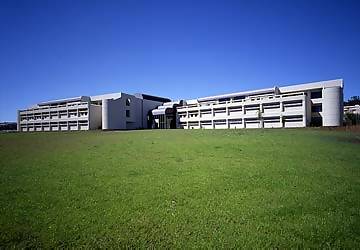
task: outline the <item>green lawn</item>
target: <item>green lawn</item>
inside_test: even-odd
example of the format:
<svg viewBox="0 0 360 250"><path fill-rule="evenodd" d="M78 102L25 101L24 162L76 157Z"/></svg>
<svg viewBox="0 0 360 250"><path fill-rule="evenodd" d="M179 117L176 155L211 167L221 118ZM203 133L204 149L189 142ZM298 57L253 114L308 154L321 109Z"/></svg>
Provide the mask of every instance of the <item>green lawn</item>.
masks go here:
<svg viewBox="0 0 360 250"><path fill-rule="evenodd" d="M360 243L360 134L347 132L312 129L292 130L186 130L109 132L30 133L0 134L0 247L156 247L186 248L193 247L207 248L252 247L337 247L359 248Z"/></svg>

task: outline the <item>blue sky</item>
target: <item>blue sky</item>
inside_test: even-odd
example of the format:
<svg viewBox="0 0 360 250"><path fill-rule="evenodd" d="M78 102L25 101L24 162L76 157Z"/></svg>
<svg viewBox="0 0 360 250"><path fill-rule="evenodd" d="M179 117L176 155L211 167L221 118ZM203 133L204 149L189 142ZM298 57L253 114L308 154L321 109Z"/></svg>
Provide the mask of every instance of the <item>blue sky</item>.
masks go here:
<svg viewBox="0 0 360 250"><path fill-rule="evenodd" d="M193 0L142 1L138 0L121 1L39 0L0 0L0 121L16 121L16 110L47 100L83 95L89 95L123 91L129 93L141 92L178 99L185 99L257 88L338 78L345 78L345 98L360 94L360 1L285 1L269 0L265 1Z"/></svg>

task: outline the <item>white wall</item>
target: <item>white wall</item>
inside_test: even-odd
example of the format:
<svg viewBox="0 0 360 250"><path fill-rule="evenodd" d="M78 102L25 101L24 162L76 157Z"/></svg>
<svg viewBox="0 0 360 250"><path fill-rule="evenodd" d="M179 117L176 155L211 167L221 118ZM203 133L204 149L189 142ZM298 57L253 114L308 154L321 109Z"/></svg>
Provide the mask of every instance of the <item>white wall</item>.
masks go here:
<svg viewBox="0 0 360 250"><path fill-rule="evenodd" d="M91 129L100 129L102 125L102 107L99 105L90 104L89 121L90 130Z"/></svg>
<svg viewBox="0 0 360 250"><path fill-rule="evenodd" d="M132 95L121 93L121 97L115 100L111 99L106 99L102 100L102 128L106 130L109 129L136 129L147 128L147 115L149 111L163 104L164 103L160 102L142 99ZM126 110L130 110L130 117L126 117ZM130 104L128 107L125 103L128 98L130 100Z"/></svg>
<svg viewBox="0 0 360 250"><path fill-rule="evenodd" d="M122 104L122 98L121 98L114 100L110 99L106 99L102 100L102 129L105 130L122 129L126 129L125 112L125 110Z"/></svg>
<svg viewBox="0 0 360 250"><path fill-rule="evenodd" d="M323 126L342 126L343 104L342 89L339 87L330 87L328 88L324 88L323 91L323 116Z"/></svg>

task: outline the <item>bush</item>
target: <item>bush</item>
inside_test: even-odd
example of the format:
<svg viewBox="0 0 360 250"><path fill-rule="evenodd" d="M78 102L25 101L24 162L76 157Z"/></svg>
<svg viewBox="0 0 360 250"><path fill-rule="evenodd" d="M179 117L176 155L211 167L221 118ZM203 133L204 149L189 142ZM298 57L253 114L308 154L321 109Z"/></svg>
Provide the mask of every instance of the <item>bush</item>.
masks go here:
<svg viewBox="0 0 360 250"><path fill-rule="evenodd" d="M344 116L345 124L347 126L356 125L360 125L360 114L348 113L347 112Z"/></svg>

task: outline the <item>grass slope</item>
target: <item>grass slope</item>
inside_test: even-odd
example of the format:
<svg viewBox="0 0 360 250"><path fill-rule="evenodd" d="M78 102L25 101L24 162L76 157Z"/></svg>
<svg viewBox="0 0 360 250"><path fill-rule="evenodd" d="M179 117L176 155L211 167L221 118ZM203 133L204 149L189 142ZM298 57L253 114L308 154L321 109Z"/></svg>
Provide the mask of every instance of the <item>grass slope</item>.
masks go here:
<svg viewBox="0 0 360 250"><path fill-rule="evenodd" d="M0 134L0 247L165 247L187 248L192 247L358 247L360 242L360 134L345 132L304 129L306 130L221 130L191 131L177 130L155 131Z"/></svg>

